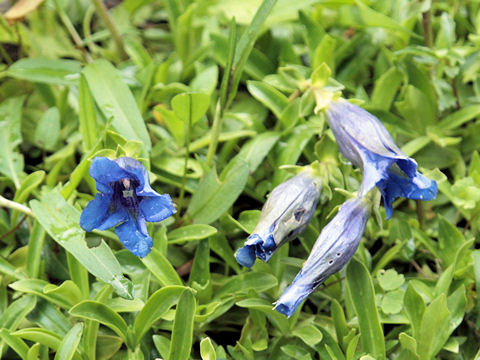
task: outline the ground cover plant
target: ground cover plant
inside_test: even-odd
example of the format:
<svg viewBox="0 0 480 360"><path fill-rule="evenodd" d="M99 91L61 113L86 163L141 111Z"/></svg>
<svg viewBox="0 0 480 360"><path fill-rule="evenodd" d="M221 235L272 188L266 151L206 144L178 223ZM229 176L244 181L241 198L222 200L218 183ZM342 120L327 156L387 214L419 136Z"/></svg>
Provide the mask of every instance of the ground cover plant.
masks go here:
<svg viewBox="0 0 480 360"><path fill-rule="evenodd" d="M0 0L0 343L0 357L7 359L316 359L480 359L480 251L476 250L480 224L480 1L337 0L217 0L70 0L20 1Z"/></svg>

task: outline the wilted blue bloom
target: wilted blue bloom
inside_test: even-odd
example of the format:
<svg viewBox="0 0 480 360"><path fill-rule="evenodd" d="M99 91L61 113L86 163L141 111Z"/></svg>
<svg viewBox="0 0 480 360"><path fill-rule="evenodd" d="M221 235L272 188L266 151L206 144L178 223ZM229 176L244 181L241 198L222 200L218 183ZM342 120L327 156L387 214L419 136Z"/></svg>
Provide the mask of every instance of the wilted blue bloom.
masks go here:
<svg viewBox="0 0 480 360"><path fill-rule="evenodd" d="M331 275L339 271L350 259L354 254L358 246L365 228L370 213L368 203L365 198L356 198L347 201L341 206L336 216L323 229L320 235L314 245L310 255L297 275L293 282L284 292L280 298L276 303L275 310L290 317L297 309L304 299L306 299L315 289Z"/></svg>
<svg viewBox="0 0 480 360"><path fill-rule="evenodd" d="M344 100L331 102L327 109L328 121L337 141L339 148L343 155L355 165L361 168L363 172L363 177L359 195L363 196L374 187L378 187L382 194L386 210L387 218L391 217L393 212L392 203L398 197L420 200L431 200L435 198L438 190L436 182L422 175L417 169L417 163L402 152L395 143L390 134L379 120L367 111Z"/></svg>
<svg viewBox="0 0 480 360"><path fill-rule="evenodd" d="M264 261L268 261L278 247L284 243L294 238L304 231L312 217L318 202L321 186L321 182L314 174L312 170L308 169L301 172L297 175L274 188L270 194L262 209L259 221L253 232L248 238L244 246L237 251L235 256L238 263L244 266L249 267L253 266L256 256Z"/></svg>
<svg viewBox="0 0 480 360"><path fill-rule="evenodd" d="M113 160L103 157L96 157L93 161L89 171L90 176L96 181L96 187L99 192L83 211L80 220L81 227L86 231L90 231L94 229L105 230L117 225L115 231L123 245L136 256L144 257L150 252L153 242L147 231L146 222L159 222L170 216L176 212L173 202L168 194L160 195L151 188L148 173L145 167L135 159L124 157Z"/></svg>

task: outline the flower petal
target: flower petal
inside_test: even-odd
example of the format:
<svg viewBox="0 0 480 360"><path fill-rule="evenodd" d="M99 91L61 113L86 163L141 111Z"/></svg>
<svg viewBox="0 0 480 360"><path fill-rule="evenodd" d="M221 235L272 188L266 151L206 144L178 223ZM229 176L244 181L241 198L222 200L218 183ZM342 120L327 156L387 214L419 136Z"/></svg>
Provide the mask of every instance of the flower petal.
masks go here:
<svg viewBox="0 0 480 360"><path fill-rule="evenodd" d="M165 194L161 195L149 197L144 197L141 201L139 205L140 210L144 216L146 221L151 222L159 222L176 213L176 209L169 194Z"/></svg>
<svg viewBox="0 0 480 360"><path fill-rule="evenodd" d="M151 188L149 179L149 175L147 169L138 161L132 158L128 157L122 157L115 160L115 161L124 171L128 173L128 177L132 177L137 179L139 181L139 185L136 189L136 194L139 196L159 196L159 194Z"/></svg>
<svg viewBox="0 0 480 360"><path fill-rule="evenodd" d="M387 219L391 218L393 211L392 205L395 199L399 197L403 197L416 200L431 200L435 198L438 192L438 187L436 182L426 177L417 171L414 177L410 179L399 175L391 170L388 170L389 179L381 180L377 185L383 196Z"/></svg>
<svg viewBox="0 0 480 360"><path fill-rule="evenodd" d="M128 220L128 213L125 208L121 207L114 212L108 215L99 226L96 227L96 229L101 230L106 230L117 225L122 222L124 222Z"/></svg>
<svg viewBox="0 0 480 360"><path fill-rule="evenodd" d="M314 245L310 255L297 275L293 282L285 291L276 303L275 309L285 315L290 316L295 312L304 299L310 295L318 286L330 276L340 270L350 259L354 255L364 231L369 215L369 208L364 198L356 198L347 201L340 208L337 214L324 228Z"/></svg>
<svg viewBox="0 0 480 360"><path fill-rule="evenodd" d="M93 200L90 201L82 212L80 219L80 226L86 231L91 231L99 227L104 221L104 220L108 215L109 206L111 197L111 195L106 195L98 193Z"/></svg>
<svg viewBox="0 0 480 360"><path fill-rule="evenodd" d="M90 176L96 181L96 186L97 190L105 194L113 194L113 189L108 185L111 183L119 180L125 178L129 178L129 173L120 167L116 162L105 157L97 157L93 159L89 172Z"/></svg>
<svg viewBox="0 0 480 360"><path fill-rule="evenodd" d="M115 228L115 232L124 246L133 254L142 258L146 256L150 252L153 245L153 241L146 231L145 224L145 220L140 215L136 222L131 216L128 216L128 220L123 223ZM143 225L141 223L143 219Z"/></svg>

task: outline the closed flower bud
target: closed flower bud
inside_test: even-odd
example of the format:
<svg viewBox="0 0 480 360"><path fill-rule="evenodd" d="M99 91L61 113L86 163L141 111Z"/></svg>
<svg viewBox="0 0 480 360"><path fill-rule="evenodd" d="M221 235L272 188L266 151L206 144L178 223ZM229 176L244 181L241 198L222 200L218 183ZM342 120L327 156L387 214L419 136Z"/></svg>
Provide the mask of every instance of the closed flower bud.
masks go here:
<svg viewBox="0 0 480 360"><path fill-rule="evenodd" d="M345 202L340 208L337 214L323 229L320 235L314 245L310 255L297 275L293 282L284 292L275 305L275 310L290 317L297 309L302 302L323 282L330 276L340 270L351 258L354 254L358 246L364 231L370 213L368 201L364 198L355 198Z"/></svg>
<svg viewBox="0 0 480 360"><path fill-rule="evenodd" d="M296 237L305 230L312 217L317 205L320 193L321 186L321 182L310 168L301 172L297 175L289 180L277 186L270 194L262 209L259 221L253 232L248 238L244 246L236 252L236 256L237 262L244 266L248 267L252 267L257 257L264 261L268 260L279 246L288 241Z"/></svg>

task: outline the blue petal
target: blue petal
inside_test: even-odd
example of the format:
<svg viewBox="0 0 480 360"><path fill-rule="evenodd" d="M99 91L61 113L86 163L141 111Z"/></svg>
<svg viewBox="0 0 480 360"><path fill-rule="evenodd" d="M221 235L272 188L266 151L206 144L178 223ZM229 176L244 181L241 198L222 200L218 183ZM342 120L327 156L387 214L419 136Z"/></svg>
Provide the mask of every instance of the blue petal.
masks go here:
<svg viewBox="0 0 480 360"><path fill-rule="evenodd" d="M96 227L96 229L101 230L106 230L117 225L122 222L124 222L128 220L128 213L125 208L121 207L114 212L110 214L105 218L101 224Z"/></svg>
<svg viewBox="0 0 480 360"><path fill-rule="evenodd" d="M255 246L250 245L246 245L236 251L235 256L237 262L241 265L245 267L251 267L254 265L256 257L255 252Z"/></svg>
<svg viewBox="0 0 480 360"><path fill-rule="evenodd" d="M136 189L136 194L139 196L159 196L159 194L151 188L147 169L139 162L132 158L126 157L122 157L115 160L115 161L124 171L128 173L128 177L135 178L139 181L139 185Z"/></svg>
<svg viewBox="0 0 480 360"><path fill-rule="evenodd" d="M167 194L149 197L144 197L141 201L139 205L140 210L144 216L146 221L151 222L159 222L174 214L176 210L173 203L171 197Z"/></svg>
<svg viewBox="0 0 480 360"><path fill-rule="evenodd" d="M108 215L109 206L111 195L105 195L98 193L93 200L89 202L83 211L80 218L80 226L86 231L91 231L99 227L103 223L105 219Z"/></svg>
<svg viewBox="0 0 480 360"><path fill-rule="evenodd" d="M280 300L277 302L275 304L274 310L287 316L290 317L296 312L298 308L302 303L314 290L314 288L310 286L299 286L295 283L294 283L287 288L282 295Z"/></svg>
<svg viewBox="0 0 480 360"><path fill-rule="evenodd" d="M129 173L124 170L114 161L104 157L96 157L93 161L90 168L89 173L92 178L96 181L96 186L97 190L105 194L113 194L113 189L108 185L111 183L119 180L125 178L129 178Z"/></svg>
<svg viewBox="0 0 480 360"><path fill-rule="evenodd" d="M389 170L388 173L388 179L380 181L377 185L382 194L386 211L387 219L391 218L393 211L392 205L395 199L399 197L403 197L416 200L431 200L435 198L438 191L438 187L436 182L426 177L417 171L414 177L410 179L410 178L403 177Z"/></svg>
<svg viewBox="0 0 480 360"><path fill-rule="evenodd" d="M142 258L149 254L153 245L153 242L150 236L146 233L145 220L140 215L136 222L130 215L127 221L120 225L115 228L115 232L124 246L133 254Z"/></svg>
<svg viewBox="0 0 480 360"><path fill-rule="evenodd" d="M235 255L237 262L241 265L246 267L250 267L254 265L256 256L263 261L268 261L275 251L277 247L272 235L271 232L273 230L273 226L270 230L270 235L266 236L264 241L260 235L256 233L249 236L245 244L242 248L238 249Z"/></svg>

